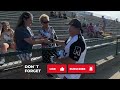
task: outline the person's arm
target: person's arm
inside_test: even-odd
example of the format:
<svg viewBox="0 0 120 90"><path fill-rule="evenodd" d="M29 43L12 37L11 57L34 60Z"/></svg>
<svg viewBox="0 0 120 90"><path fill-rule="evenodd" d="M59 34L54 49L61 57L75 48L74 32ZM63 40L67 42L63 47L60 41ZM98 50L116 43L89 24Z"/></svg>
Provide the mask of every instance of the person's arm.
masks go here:
<svg viewBox="0 0 120 90"><path fill-rule="evenodd" d="M65 41L63 40L53 40L53 42L59 45L64 46L65 46Z"/></svg>
<svg viewBox="0 0 120 90"><path fill-rule="evenodd" d="M33 39L31 35L29 33L23 32L22 30L18 32L17 33L17 38L18 36L20 40L23 40L30 44L33 44L31 45L36 44L49 43L50 43L52 42L47 39L48 38L44 39ZM16 36L16 35L15 34L15 36Z"/></svg>
<svg viewBox="0 0 120 90"><path fill-rule="evenodd" d="M30 44L38 44L47 43L51 43L51 41L46 38L44 39L39 39L35 40L31 38L33 37L28 37L30 38L24 38L25 41Z"/></svg>
<svg viewBox="0 0 120 90"><path fill-rule="evenodd" d="M64 46L65 45L65 41L63 40L58 40L58 38L54 29L53 28L52 26L52 32L54 36L53 35L54 39L53 37L53 43L57 43L56 44Z"/></svg>

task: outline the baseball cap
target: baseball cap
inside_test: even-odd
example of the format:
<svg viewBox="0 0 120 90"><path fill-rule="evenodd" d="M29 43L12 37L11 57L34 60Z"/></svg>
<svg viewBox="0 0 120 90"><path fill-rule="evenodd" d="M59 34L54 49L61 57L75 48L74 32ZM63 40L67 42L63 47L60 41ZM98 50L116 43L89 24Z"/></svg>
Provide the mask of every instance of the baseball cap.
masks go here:
<svg viewBox="0 0 120 90"><path fill-rule="evenodd" d="M78 19L74 18L76 19L72 19L69 23L69 25L73 26L77 28L81 29L81 23Z"/></svg>

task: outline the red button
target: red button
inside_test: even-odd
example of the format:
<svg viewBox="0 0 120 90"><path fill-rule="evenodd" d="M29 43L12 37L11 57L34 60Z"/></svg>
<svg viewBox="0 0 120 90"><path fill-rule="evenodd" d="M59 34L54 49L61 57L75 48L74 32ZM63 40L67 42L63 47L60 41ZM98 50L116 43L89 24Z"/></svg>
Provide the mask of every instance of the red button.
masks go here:
<svg viewBox="0 0 120 90"><path fill-rule="evenodd" d="M51 73L58 74L59 73L63 74L67 73L67 65L65 64L48 64L47 67L47 73Z"/></svg>
<svg viewBox="0 0 120 90"><path fill-rule="evenodd" d="M75 74L76 73L77 74L82 73L86 73L91 74L89 73L94 74L96 71L96 64L68 64L68 73L71 74Z"/></svg>

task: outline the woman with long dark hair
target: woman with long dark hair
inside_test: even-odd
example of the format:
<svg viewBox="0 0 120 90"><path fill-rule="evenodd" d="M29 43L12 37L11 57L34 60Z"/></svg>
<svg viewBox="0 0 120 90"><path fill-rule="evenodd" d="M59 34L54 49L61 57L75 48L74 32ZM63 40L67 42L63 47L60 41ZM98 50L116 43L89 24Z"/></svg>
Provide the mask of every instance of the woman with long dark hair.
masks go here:
<svg viewBox="0 0 120 90"><path fill-rule="evenodd" d="M49 40L47 39L37 39L39 40L34 39L34 35L33 32L32 32L30 27L31 27L33 20L33 15L29 12L23 12L21 16L19 18L15 31L14 39L16 44L16 50L19 51L23 52L23 54L20 54L19 57L23 62L23 64L26 63L31 63L31 55L32 57L31 52L33 44L50 43L49 42Z"/></svg>

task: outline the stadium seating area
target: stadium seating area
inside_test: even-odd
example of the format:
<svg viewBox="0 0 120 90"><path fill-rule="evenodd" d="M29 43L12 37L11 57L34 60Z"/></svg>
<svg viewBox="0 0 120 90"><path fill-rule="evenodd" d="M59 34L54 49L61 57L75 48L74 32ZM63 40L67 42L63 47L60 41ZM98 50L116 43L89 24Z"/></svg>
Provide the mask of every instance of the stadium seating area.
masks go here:
<svg viewBox="0 0 120 90"><path fill-rule="evenodd" d="M68 33L67 28L68 30L68 25L65 24L67 23L73 18L69 17L68 19L58 18L51 18L50 16L50 25L53 26L59 39L63 39L67 38L69 34ZM0 21L5 21L3 20L9 21L12 28L15 29L15 27L17 23L17 21L19 17L24 11L0 11ZM32 27L31 27L34 33L34 34L38 34L38 31L41 25L39 21L39 16L44 13L48 15L50 15L50 11L29 11L33 14L34 18ZM107 24L106 31L110 32L114 35L119 34L120 25L119 21L118 23L116 23L112 20L107 20ZM88 23L93 22L91 23L95 24L101 21L101 18L95 16L85 15L78 18L78 19L82 20L85 17ZM93 44L96 45L97 43L92 41L94 41L94 37L93 39L90 39L85 36L86 40L87 42L87 40L91 40L91 42L88 41L88 46L92 44L93 45ZM89 44L90 42L91 44Z"/></svg>
<svg viewBox="0 0 120 90"><path fill-rule="evenodd" d="M68 22L68 20L64 19L60 18L62 19L58 18L50 18L50 25L53 26L59 38L61 38L67 36L68 34L67 30L68 26L64 24ZM9 21L12 28L15 29L15 27L17 23L18 18L21 14L21 13L25 11L0 11L0 21L4 21L5 20ZM33 25L32 24L32 29L35 34L37 33L41 25L40 24L39 20L39 16L44 13L49 15L49 12L47 11L43 12L45 11L29 11L33 14L34 18Z"/></svg>
<svg viewBox="0 0 120 90"><path fill-rule="evenodd" d="M67 23L72 19L70 18L66 19L60 18L50 18L50 26L51 24L54 28L60 40L61 39L66 38L68 35L68 30L67 32L68 27L69 26L65 24ZM0 11L0 21L4 21L5 20L9 21L12 28L15 29L15 27L17 23L18 18L21 14L21 13L25 11ZM35 34L38 32L40 26L39 17L41 14L45 13L49 15L50 13L50 11L29 11L33 14L34 18L33 25L32 24L32 29ZM115 23L115 21L111 20L107 20L107 24L106 31L111 32L113 35L118 34L119 34L120 24L120 23ZM83 18L82 16L78 18L81 20L85 17L88 23L93 22L91 23L95 24L101 21L101 18L95 16L85 15Z"/></svg>

